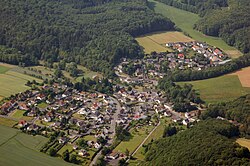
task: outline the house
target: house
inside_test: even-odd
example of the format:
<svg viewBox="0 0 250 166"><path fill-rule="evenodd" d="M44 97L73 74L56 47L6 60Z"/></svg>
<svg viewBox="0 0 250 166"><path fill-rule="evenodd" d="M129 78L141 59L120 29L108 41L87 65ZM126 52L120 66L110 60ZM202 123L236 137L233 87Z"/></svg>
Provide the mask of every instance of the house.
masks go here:
<svg viewBox="0 0 250 166"><path fill-rule="evenodd" d="M107 158L114 160L118 158L119 157L119 153L118 152L114 152L114 151L108 155Z"/></svg>
<svg viewBox="0 0 250 166"><path fill-rule="evenodd" d="M65 144L68 140L68 138L66 137L60 137L62 138L58 138L60 139L58 140L60 144Z"/></svg>
<svg viewBox="0 0 250 166"><path fill-rule="evenodd" d="M28 123L24 120L20 120L18 124L20 127L25 127Z"/></svg>
<svg viewBox="0 0 250 166"><path fill-rule="evenodd" d="M188 119L184 119L182 122L182 124L187 126L189 124L189 120Z"/></svg>
<svg viewBox="0 0 250 166"><path fill-rule="evenodd" d="M77 150L78 148L77 144L76 146L75 144L73 147L74 150Z"/></svg>
<svg viewBox="0 0 250 166"><path fill-rule="evenodd" d="M52 120L50 116L46 116L42 119L46 122L51 122L51 120Z"/></svg>
<svg viewBox="0 0 250 166"><path fill-rule="evenodd" d="M102 146L102 145L96 142L94 145L94 146L96 149L100 149Z"/></svg>
<svg viewBox="0 0 250 166"><path fill-rule="evenodd" d="M180 59L184 59L185 57L185 55L183 54L178 54L178 58Z"/></svg>
<svg viewBox="0 0 250 166"><path fill-rule="evenodd" d="M28 129L26 130L31 131L37 131L39 128L40 127L35 124L32 124L26 128Z"/></svg>
<svg viewBox="0 0 250 166"><path fill-rule="evenodd" d="M83 156L84 156L88 155L87 151L83 149L81 149L80 151L79 149L78 155Z"/></svg>

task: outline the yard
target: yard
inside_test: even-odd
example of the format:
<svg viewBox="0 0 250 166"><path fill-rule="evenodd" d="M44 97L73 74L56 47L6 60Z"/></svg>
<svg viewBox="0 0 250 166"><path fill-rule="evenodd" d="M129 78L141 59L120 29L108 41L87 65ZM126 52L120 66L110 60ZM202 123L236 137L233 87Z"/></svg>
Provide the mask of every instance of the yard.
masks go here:
<svg viewBox="0 0 250 166"><path fill-rule="evenodd" d="M1 165L15 166L16 165L35 165L44 166L51 165L49 166L66 165L71 165L71 164L64 162L62 159L56 158L51 157L43 153L39 152L39 149L47 140L48 139L40 136L32 136L24 134L17 130L12 128L6 127L0 125L0 132L1 136L0 141L0 161Z"/></svg>
<svg viewBox="0 0 250 166"><path fill-rule="evenodd" d="M17 109L13 111L10 115L10 117L14 118L18 120L23 120L30 121L34 118L32 117L24 116L24 113L27 111Z"/></svg>
<svg viewBox="0 0 250 166"><path fill-rule="evenodd" d="M242 55L237 49L226 44L221 38L208 36L204 35L204 34L193 29L194 25L200 18L197 14L196 14L172 7L159 2L157 2L153 0L149 0L150 8L151 8L157 13L159 13L169 18L175 23L177 27L181 28L184 32L190 35L194 40L207 42L209 44L220 48L227 52L232 58L236 58Z"/></svg>
<svg viewBox="0 0 250 166"><path fill-rule="evenodd" d="M198 81L184 82L180 82L177 84L182 85L185 83L192 84L196 90L200 93L201 98L206 102L209 103L213 103L225 101L229 101L237 98L248 93L250 93L250 88L246 88L242 87L241 83L237 75L224 75L226 76L222 76L214 78Z"/></svg>
<svg viewBox="0 0 250 166"><path fill-rule="evenodd" d="M43 102L41 103L40 104L39 102L38 107L43 109L47 107L49 105L47 103Z"/></svg>

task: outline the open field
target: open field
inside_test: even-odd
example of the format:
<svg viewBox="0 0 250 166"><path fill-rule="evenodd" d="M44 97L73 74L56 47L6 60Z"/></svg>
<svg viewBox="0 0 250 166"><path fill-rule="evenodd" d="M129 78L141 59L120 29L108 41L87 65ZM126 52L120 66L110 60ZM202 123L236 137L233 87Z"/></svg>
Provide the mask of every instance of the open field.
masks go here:
<svg viewBox="0 0 250 166"><path fill-rule="evenodd" d="M18 120L24 120L29 121L33 120L33 117L24 116L23 114L27 111L21 110L20 110L16 109L18 110L13 111L13 113L9 116Z"/></svg>
<svg viewBox="0 0 250 166"><path fill-rule="evenodd" d="M9 68L5 66L0 66L0 74L3 74L7 72L10 68Z"/></svg>
<svg viewBox="0 0 250 166"><path fill-rule="evenodd" d="M170 49L165 46L167 44L165 43L176 42L185 42L194 41L194 40L184 35L183 33L174 31L172 32L162 32L147 34L147 35L136 38L136 39L140 45L144 48L145 53L150 53L153 51L160 52L171 51L171 49Z"/></svg>
<svg viewBox="0 0 250 166"><path fill-rule="evenodd" d="M30 87L25 86L25 83L29 80L36 80L37 82L41 82L41 80L15 71L15 68L19 68L17 66L1 63L0 64L0 101L3 97L7 97L13 94L15 94L26 90L30 88Z"/></svg>
<svg viewBox="0 0 250 166"><path fill-rule="evenodd" d="M35 165L44 166L51 165L49 166L66 165L64 166L69 165L71 164L67 163L60 159L51 157L43 153L39 152L40 147L46 142L47 142L47 138L45 138L41 136L33 136L27 135L15 129L9 128L10 127L5 127L0 125L0 135L1 133L0 142L0 165L6 165L10 166L21 165Z"/></svg>
<svg viewBox="0 0 250 166"><path fill-rule="evenodd" d="M186 33L190 35L194 40L207 42L209 44L220 48L229 53L231 52L231 54L228 54L233 58L235 58L242 55L242 53L238 52L238 50L226 44L221 38L209 36L204 35L204 34L193 29L194 25L200 18L198 15L193 13L189 12L170 6L164 4L153 0L149 0L150 4L150 8L151 8L157 13L159 13L169 18L180 28Z"/></svg>
<svg viewBox="0 0 250 166"><path fill-rule="evenodd" d="M132 136L132 138L128 141L123 141L113 150L116 151L120 152L125 153L126 149L128 149L130 153L131 154L142 142L147 136L153 128L155 126L143 126L142 128L138 129L137 128L137 133L133 127L130 131L130 132Z"/></svg>
<svg viewBox="0 0 250 166"><path fill-rule="evenodd" d="M250 93L250 88L246 88L242 87L241 83L237 75L227 75L214 78L198 81L184 82L180 82L177 84L182 85L185 83L192 84L196 90L200 93L201 98L208 103L212 103L224 101L229 101L237 98L248 93Z"/></svg>
<svg viewBox="0 0 250 166"><path fill-rule="evenodd" d="M232 75L236 75L238 76L242 86L245 87L250 87L250 67L245 67L247 68L244 68L231 74Z"/></svg>
<svg viewBox="0 0 250 166"><path fill-rule="evenodd" d="M248 148L250 151L250 140L248 139L242 138L238 138L236 141L237 143L244 147Z"/></svg>
<svg viewBox="0 0 250 166"><path fill-rule="evenodd" d="M12 120L0 117L0 125L11 127L18 123L17 121Z"/></svg>

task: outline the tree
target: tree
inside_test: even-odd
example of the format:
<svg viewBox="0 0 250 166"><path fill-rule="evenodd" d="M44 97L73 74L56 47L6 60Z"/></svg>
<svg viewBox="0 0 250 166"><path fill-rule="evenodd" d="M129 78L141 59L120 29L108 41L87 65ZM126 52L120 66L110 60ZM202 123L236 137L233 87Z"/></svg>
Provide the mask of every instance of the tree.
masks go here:
<svg viewBox="0 0 250 166"><path fill-rule="evenodd" d="M63 160L67 161L68 162L69 162L70 154L68 150L67 148L67 150L63 152L62 156Z"/></svg>
<svg viewBox="0 0 250 166"><path fill-rule="evenodd" d="M166 127L165 127L163 135L163 137L168 137L173 135L177 133L177 130L175 126L168 126Z"/></svg>
<svg viewBox="0 0 250 166"><path fill-rule="evenodd" d="M61 70L60 69L56 69L54 73L54 75L56 79L64 77L63 76L63 74Z"/></svg>
<svg viewBox="0 0 250 166"><path fill-rule="evenodd" d="M49 151L49 155L51 156L55 156L57 152L54 148L50 148Z"/></svg>
<svg viewBox="0 0 250 166"><path fill-rule="evenodd" d="M78 162L77 158L75 154L71 154L70 157L69 161L72 163L73 163L77 164Z"/></svg>
<svg viewBox="0 0 250 166"><path fill-rule="evenodd" d="M128 158L130 155L130 153L128 149L126 148L125 154Z"/></svg>

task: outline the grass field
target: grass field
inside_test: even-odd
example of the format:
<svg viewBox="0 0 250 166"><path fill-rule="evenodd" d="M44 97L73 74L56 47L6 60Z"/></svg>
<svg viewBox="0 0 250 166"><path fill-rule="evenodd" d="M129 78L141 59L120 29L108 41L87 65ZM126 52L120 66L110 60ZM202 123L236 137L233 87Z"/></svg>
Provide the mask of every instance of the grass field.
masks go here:
<svg viewBox="0 0 250 166"><path fill-rule="evenodd" d="M18 110L13 111L13 113L9 116L18 120L24 120L29 121L33 120L33 117L24 116L23 114L27 111L21 110L20 110L16 109Z"/></svg>
<svg viewBox="0 0 250 166"><path fill-rule="evenodd" d="M250 151L250 140L248 139L242 138L238 138L236 141L237 143L244 147L248 148Z"/></svg>
<svg viewBox="0 0 250 166"><path fill-rule="evenodd" d="M0 117L0 125L11 127L18 123L17 121L12 120Z"/></svg>
<svg viewBox="0 0 250 166"><path fill-rule="evenodd" d="M0 125L0 135L1 133L0 142L0 165L16 166L17 165L31 165L48 166L48 165L52 166L56 166L60 165L65 166L70 164L63 161L62 159L49 157L49 156L43 153L39 152L40 147L45 143L47 142L47 138L45 138L41 136L33 136L27 135L15 129L9 128L10 127L5 127Z"/></svg>
<svg viewBox="0 0 250 166"><path fill-rule="evenodd" d="M140 45L144 48L145 53L150 53L153 51L159 52L172 51L172 50L166 47L166 43L175 42L187 42L192 41L194 40L184 35L183 33L174 31L172 32L162 32L147 34L147 35L136 38L136 39Z"/></svg>
<svg viewBox="0 0 250 166"><path fill-rule="evenodd" d="M182 85L185 83L188 83L193 85L195 89L199 92L202 99L208 103L213 103L223 101L229 101L237 98L248 93L250 93L250 88L246 88L242 87L241 83L237 75L226 75L224 76L218 77L199 81L185 82L180 82L177 84Z"/></svg>
<svg viewBox="0 0 250 166"><path fill-rule="evenodd" d="M137 130L137 133L134 129L133 127L130 131L130 132L132 136L132 138L128 141L124 141L119 144L114 150L115 151L116 151L120 152L125 153L126 149L128 149L131 154L142 142L146 137L151 130L152 130L154 126L145 126ZM146 132L147 130L148 132L148 133Z"/></svg>
<svg viewBox="0 0 250 166"><path fill-rule="evenodd" d="M180 28L194 39L198 41L204 41L211 45L218 47L222 49L226 52L229 53L231 52L230 57L235 58L242 55L237 49L226 44L221 38L208 36L204 35L204 34L193 29L194 25L200 18L198 15L193 13L189 12L173 7L164 4L153 0L149 0L150 4L150 7L157 13L159 13L169 18Z"/></svg>
<svg viewBox="0 0 250 166"><path fill-rule="evenodd" d="M0 74L3 74L7 72L10 68L9 68L5 66L0 66Z"/></svg>
<svg viewBox="0 0 250 166"><path fill-rule="evenodd" d="M231 74L232 75L236 75L238 76L242 86L245 87L250 87L250 67L245 67L247 68L244 68Z"/></svg>
<svg viewBox="0 0 250 166"><path fill-rule="evenodd" d="M26 90L30 88L24 85L29 80L36 80L37 82L41 82L41 80L35 78L24 74L13 71L15 67L13 65L1 64L0 63L0 67L3 68L8 68L8 71L7 69L3 70L6 72L4 73L0 73L0 94L1 98L10 96L10 95L25 91Z"/></svg>

